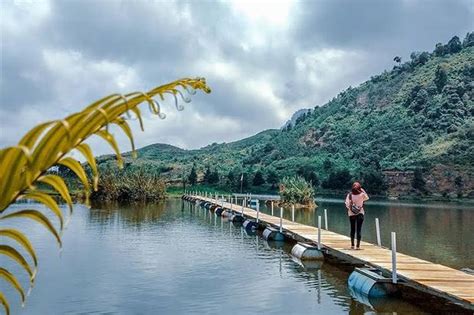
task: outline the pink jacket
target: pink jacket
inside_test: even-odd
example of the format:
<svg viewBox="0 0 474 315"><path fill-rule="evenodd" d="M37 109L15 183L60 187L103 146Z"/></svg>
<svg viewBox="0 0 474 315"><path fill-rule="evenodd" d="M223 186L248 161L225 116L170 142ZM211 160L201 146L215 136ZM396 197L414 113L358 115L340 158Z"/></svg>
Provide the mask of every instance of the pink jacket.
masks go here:
<svg viewBox="0 0 474 315"><path fill-rule="evenodd" d="M362 190L362 193L358 194L359 195L352 194L352 201L356 206L363 207L363 206L364 201L368 200L369 198L365 190ZM350 211L350 197L349 199L350 194L349 192L346 197L345 204L348 211L348 216L351 216L356 215ZM362 208L360 212L358 212L364 215L365 214L364 209L364 208Z"/></svg>

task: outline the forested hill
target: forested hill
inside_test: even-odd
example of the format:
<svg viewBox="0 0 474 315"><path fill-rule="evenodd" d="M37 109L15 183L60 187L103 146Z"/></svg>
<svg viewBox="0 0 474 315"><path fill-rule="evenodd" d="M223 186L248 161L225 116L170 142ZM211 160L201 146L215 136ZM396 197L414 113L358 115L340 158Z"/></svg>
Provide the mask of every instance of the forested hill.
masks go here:
<svg viewBox="0 0 474 315"><path fill-rule="evenodd" d="M251 137L232 143L213 144L198 150L185 150L159 144L140 149L138 160L129 164L130 168L143 165L159 171L169 180L177 180L188 175L194 164L199 180L215 185L239 187L240 174L244 172L246 179L244 184L265 187L273 186L284 176L297 173L312 181L315 186L327 189L346 189L351 179L363 180L373 192L382 193L388 189L390 194L401 194L426 193L474 196L474 31L462 41L455 36L446 44L437 44L433 52L416 52L411 54L411 60L404 62L395 56L393 69L372 77L357 87L350 87L322 106L316 107L298 118L296 123L280 130L268 130ZM108 159L101 157L102 164Z"/></svg>

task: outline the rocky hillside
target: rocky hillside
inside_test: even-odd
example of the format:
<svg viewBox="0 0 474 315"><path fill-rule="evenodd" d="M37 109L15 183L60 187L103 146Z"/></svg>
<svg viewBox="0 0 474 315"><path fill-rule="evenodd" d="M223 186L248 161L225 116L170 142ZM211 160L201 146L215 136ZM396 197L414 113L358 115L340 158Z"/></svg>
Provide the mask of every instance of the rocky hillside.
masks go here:
<svg viewBox="0 0 474 315"><path fill-rule="evenodd" d="M170 181L177 181L188 176L194 164L198 181L232 188L239 187L240 174L244 173L245 184L271 188L284 176L297 173L312 181L315 186L331 190L346 189L351 180L358 179L366 182L366 186L375 193L400 195L413 194L433 194L474 197L474 32L468 34L462 42L456 35L446 44L437 44L433 52L416 52L411 54L411 60L403 63L396 57L393 69L372 77L357 87L350 87L325 104L300 115L295 122L280 130L268 130L251 137L232 143L213 144L198 150L186 150L159 144L139 149L139 159L128 166L135 167L140 166L158 170ZM109 164L110 157L101 157L102 166ZM217 175L213 180L209 181L209 174ZM264 178L260 180L255 181L256 176Z"/></svg>

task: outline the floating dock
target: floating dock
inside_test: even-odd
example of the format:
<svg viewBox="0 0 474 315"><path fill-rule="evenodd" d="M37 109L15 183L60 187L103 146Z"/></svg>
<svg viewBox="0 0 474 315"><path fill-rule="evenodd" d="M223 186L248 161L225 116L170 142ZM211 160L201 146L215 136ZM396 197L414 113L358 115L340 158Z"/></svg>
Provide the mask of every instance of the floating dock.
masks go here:
<svg viewBox="0 0 474 315"><path fill-rule="evenodd" d="M437 264L401 253L396 252L396 274L399 286L408 288L443 299L466 310L474 311L474 275L469 274L443 265ZM320 232L321 241L319 245L325 255L355 265L372 267L388 275L392 274L392 250L366 242L361 242L361 250L350 249L350 237L326 230L322 228ZM282 226L282 233L287 237L296 241L317 245L318 237L318 228L302 224L278 217L269 215L241 205L231 203L196 195L186 195L182 198L192 201L208 202L235 213L243 215L247 219L258 219L258 224L278 229Z"/></svg>

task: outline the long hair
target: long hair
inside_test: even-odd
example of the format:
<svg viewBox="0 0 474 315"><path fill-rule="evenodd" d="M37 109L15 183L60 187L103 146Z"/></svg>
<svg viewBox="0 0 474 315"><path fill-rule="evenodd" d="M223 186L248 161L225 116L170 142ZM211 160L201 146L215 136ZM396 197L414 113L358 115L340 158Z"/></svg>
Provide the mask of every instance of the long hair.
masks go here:
<svg viewBox="0 0 474 315"><path fill-rule="evenodd" d="M352 186L351 192L353 193L351 194L357 195L361 193L362 192L362 188L360 183L358 182L354 182Z"/></svg>

